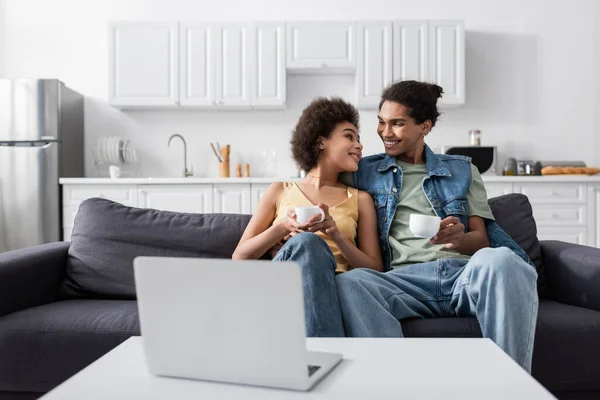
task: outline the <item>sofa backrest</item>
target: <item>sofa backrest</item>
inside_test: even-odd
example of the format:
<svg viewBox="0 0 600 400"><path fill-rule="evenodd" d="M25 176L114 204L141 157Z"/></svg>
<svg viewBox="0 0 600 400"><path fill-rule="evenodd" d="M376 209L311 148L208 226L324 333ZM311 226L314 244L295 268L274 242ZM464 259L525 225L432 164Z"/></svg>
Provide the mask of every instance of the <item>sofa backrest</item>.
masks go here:
<svg viewBox="0 0 600 400"><path fill-rule="evenodd" d="M135 299L135 290L132 259L139 256L230 258L251 216L249 215L180 213L130 207L105 199L92 198L82 202L75 219L66 269L66 276L61 287L60 293L63 298L83 297L131 299Z"/></svg>
<svg viewBox="0 0 600 400"><path fill-rule="evenodd" d="M73 229L65 277L60 292L63 298L106 298L135 299L135 290L132 259L139 256L230 258L251 216L239 214L204 214L182 213L130 207L105 199L93 198L84 201L80 206ZM537 230L528 198L521 194L510 194L490 199L489 203L497 222L527 253L540 271L542 267L541 249L537 236Z"/></svg>

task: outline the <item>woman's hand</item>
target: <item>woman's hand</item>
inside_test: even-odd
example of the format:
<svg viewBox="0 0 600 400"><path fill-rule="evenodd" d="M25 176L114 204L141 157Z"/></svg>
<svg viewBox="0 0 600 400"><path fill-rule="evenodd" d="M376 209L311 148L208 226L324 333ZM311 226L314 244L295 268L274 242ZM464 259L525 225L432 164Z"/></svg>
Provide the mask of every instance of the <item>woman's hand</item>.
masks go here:
<svg viewBox="0 0 600 400"><path fill-rule="evenodd" d="M290 233L285 237L281 240L269 250L269 254L271 258L274 258L281 248L285 245L288 240L296 234L297 233Z"/></svg>
<svg viewBox="0 0 600 400"><path fill-rule="evenodd" d="M328 212L329 208L327 205L320 203L319 202L318 207L322 209L325 215L324 221L320 222L311 223L308 228L308 232L313 232L320 231L328 236L335 241L341 237L341 235L334 220ZM317 220L320 220L320 216L316 216Z"/></svg>
<svg viewBox="0 0 600 400"><path fill-rule="evenodd" d="M293 209L286 210L285 217L284 217L277 220L276 224L280 231L282 235L282 239L285 241L297 233L307 231L310 223L300 224L296 219L296 215Z"/></svg>

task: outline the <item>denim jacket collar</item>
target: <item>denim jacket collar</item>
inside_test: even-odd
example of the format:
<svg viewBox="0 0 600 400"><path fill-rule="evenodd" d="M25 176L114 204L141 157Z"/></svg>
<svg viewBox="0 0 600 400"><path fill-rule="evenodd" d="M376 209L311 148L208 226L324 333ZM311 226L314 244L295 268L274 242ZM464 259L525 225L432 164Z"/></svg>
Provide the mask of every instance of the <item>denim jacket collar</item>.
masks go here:
<svg viewBox="0 0 600 400"><path fill-rule="evenodd" d="M434 152L430 148L427 144L424 144L424 153L425 161L427 172L427 177L434 176L452 176L451 172ZM393 167L397 167L397 162L396 157L386 155L381 161L378 166L378 172L384 172Z"/></svg>

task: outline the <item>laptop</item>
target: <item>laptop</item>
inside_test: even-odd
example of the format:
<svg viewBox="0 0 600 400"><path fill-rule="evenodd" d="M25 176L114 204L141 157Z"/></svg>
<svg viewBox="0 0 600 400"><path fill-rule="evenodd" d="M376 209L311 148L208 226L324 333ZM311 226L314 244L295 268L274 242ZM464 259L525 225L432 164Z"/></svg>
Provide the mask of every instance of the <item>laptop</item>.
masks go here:
<svg viewBox="0 0 600 400"><path fill-rule="evenodd" d="M142 336L148 369L155 375L308 391L341 361L342 354L319 352L310 352L306 350L304 309L300 266L291 262L277 262L254 260L239 261L219 259L148 257L136 257L133 262Z"/></svg>

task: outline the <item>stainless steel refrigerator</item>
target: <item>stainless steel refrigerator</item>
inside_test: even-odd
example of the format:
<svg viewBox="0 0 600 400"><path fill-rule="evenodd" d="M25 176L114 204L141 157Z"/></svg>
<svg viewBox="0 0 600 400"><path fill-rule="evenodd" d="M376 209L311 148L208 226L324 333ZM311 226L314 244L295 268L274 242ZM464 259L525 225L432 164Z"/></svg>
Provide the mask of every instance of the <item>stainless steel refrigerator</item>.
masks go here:
<svg viewBox="0 0 600 400"><path fill-rule="evenodd" d="M61 195L59 177L84 177L84 96L66 87L61 81L46 79L0 79L0 252L61 240Z"/></svg>

